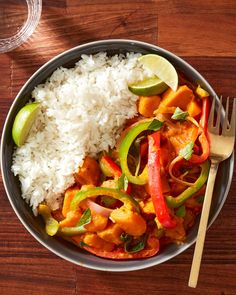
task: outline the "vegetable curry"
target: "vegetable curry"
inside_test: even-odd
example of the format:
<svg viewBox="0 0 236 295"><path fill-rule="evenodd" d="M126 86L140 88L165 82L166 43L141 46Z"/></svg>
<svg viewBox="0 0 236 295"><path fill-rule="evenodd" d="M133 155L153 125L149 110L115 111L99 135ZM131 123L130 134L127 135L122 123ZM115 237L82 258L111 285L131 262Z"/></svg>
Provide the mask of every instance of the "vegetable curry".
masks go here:
<svg viewBox="0 0 236 295"><path fill-rule="evenodd" d="M180 83L176 92L169 88L163 94L151 96L140 96L137 103L138 116L127 121L115 148L107 152L103 152L96 158L86 157L83 164L75 175L75 184L66 190L61 210L51 211L46 204L40 204L38 210L44 219L48 235L57 235L98 256L113 259L134 259L150 257L155 255L166 245L170 243L184 243L189 230L194 224L197 216L201 210L209 168L209 145L207 135L207 124L209 109L209 95L201 86L196 87L189 83Z"/></svg>

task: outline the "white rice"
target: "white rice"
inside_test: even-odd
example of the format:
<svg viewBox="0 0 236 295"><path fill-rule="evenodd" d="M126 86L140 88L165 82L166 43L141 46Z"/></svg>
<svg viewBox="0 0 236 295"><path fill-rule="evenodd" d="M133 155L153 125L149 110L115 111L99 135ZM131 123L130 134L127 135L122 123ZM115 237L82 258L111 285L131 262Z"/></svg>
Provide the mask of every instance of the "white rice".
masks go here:
<svg viewBox="0 0 236 295"><path fill-rule="evenodd" d="M60 207L64 190L74 183L73 175L83 163L83 159L87 155L95 156L101 151L114 147L119 135L119 131L126 119L131 118L136 114L136 103L137 97L129 91L127 85L136 81L141 80L147 75L137 62L138 54L130 53L126 56L118 55L107 57L106 53L100 53L92 56L83 55L74 68L68 69L62 67L56 70L45 83L36 87L32 94L34 100L41 103L41 108L34 125L31 130L26 142L23 146L15 150L13 160L12 170L19 178L21 184L22 196L32 207L33 211L37 214L37 206L44 200L54 210Z"/></svg>

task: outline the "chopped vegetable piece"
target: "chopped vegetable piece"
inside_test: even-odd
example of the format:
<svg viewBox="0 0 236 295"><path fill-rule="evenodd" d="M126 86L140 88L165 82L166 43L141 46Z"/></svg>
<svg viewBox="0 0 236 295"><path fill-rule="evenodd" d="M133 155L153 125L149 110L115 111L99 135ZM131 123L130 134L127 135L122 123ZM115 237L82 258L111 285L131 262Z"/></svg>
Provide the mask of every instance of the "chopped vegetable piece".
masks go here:
<svg viewBox="0 0 236 295"><path fill-rule="evenodd" d="M68 236L78 235L86 232L85 224L86 225L90 223L92 219L91 218L91 210L89 208L84 211L84 212L76 226L72 227L64 227L60 229L60 233L61 233Z"/></svg>
<svg viewBox="0 0 236 295"><path fill-rule="evenodd" d="M196 92L199 97L204 98L209 96L209 93L205 90L199 85L198 86L196 89Z"/></svg>
<svg viewBox="0 0 236 295"><path fill-rule="evenodd" d="M184 159L189 160L191 158L193 151L194 142L191 142L187 144L184 148L180 150L179 155L183 157Z"/></svg>
<svg viewBox="0 0 236 295"><path fill-rule="evenodd" d="M147 117L152 117L154 112L158 107L160 103L161 99L161 97L156 95L157 96L142 96L139 98L138 107L138 111L142 116Z"/></svg>
<svg viewBox="0 0 236 295"><path fill-rule="evenodd" d="M131 173L128 166L128 155L130 148L132 144L135 140L138 135L144 131L147 130L152 120L146 120L148 121L143 121L132 127L131 128L126 135L121 143L119 150L119 155L120 163L122 170L122 171L127 177L130 182L136 184L142 185L146 183L147 183L148 179L147 171L147 167L144 168L143 172L139 175L136 176Z"/></svg>
<svg viewBox="0 0 236 295"><path fill-rule="evenodd" d="M210 107L210 102L209 97L205 97L204 99L203 97L202 106L202 114L200 120L200 124L203 129L205 134L207 134L208 119L209 115Z"/></svg>
<svg viewBox="0 0 236 295"><path fill-rule="evenodd" d="M104 175L110 177L120 177L122 173L121 170L121 169L112 159L112 158L106 155L104 156L102 156L99 162L100 163L100 167Z"/></svg>
<svg viewBox="0 0 236 295"><path fill-rule="evenodd" d="M139 252L145 248L146 240L146 235L144 235L138 239L129 239L129 240L125 242L124 248L126 252L130 253L134 253Z"/></svg>
<svg viewBox="0 0 236 295"><path fill-rule="evenodd" d="M63 216L66 217L68 212L70 212L70 206L71 202L74 197L76 193L80 191L78 188L76 188L70 187L72 188L68 188L65 193L64 198L63 204L62 211Z"/></svg>
<svg viewBox="0 0 236 295"><path fill-rule="evenodd" d="M60 224L60 228L65 227L72 227L76 225L79 221L82 215L81 211L79 210L75 211L69 211L67 214L65 219L61 221L60 220L59 226Z"/></svg>
<svg viewBox="0 0 236 295"><path fill-rule="evenodd" d="M97 234L93 233L86 233L85 238L84 236L83 242L87 245L91 247L94 247L95 249L104 251L111 252L114 248L115 244L113 243L108 242L99 237ZM83 249L84 248L86 249L87 246L84 245Z"/></svg>
<svg viewBox="0 0 236 295"><path fill-rule="evenodd" d="M122 242L121 238L120 238L123 231L118 224L110 224L108 227L103 230L98 232L98 236L106 241L111 242L117 245L118 245L122 244L123 240Z"/></svg>
<svg viewBox="0 0 236 295"><path fill-rule="evenodd" d="M116 250L110 251L95 248L90 246L84 245L83 248L84 249L91 253L100 257L111 259L118 259L116 260L123 259L135 259L152 257L158 253L160 246L159 240L155 237L153 236L149 236L151 237L148 237L145 249L135 253L130 253L123 251L125 250L119 247Z"/></svg>
<svg viewBox="0 0 236 295"><path fill-rule="evenodd" d="M110 218L113 222L119 225L126 233L131 235L134 236L139 236L144 234L147 228L145 219L138 213L131 210L125 206L116 209L111 213Z"/></svg>
<svg viewBox="0 0 236 295"><path fill-rule="evenodd" d="M112 197L119 200L124 203L127 207L132 207L135 211L139 212L139 206L137 202L130 196L127 194L116 189L107 188L101 187L95 187L97 188L92 188L87 190L81 191L77 193L72 201L70 206L71 210L76 210L80 203L81 202L86 199L91 197L102 196L107 196Z"/></svg>
<svg viewBox="0 0 236 295"><path fill-rule="evenodd" d="M96 160L91 157L87 156L84 161L83 166L79 168L78 172L74 175L76 183L77 183L80 185L95 185L95 186L99 184L100 176L101 173L99 165Z"/></svg>
<svg viewBox="0 0 236 295"><path fill-rule="evenodd" d="M183 217L185 216L186 212L186 210L184 205L183 205L179 207L176 212L176 216L184 218Z"/></svg>
<svg viewBox="0 0 236 295"><path fill-rule="evenodd" d="M192 163L196 164L200 164L207 160L207 157L208 159L210 153L210 149L208 141L206 135L202 129L200 136L199 137L199 141L201 145L202 153L203 154L199 155L192 154L191 158L188 160Z"/></svg>
<svg viewBox="0 0 236 295"><path fill-rule="evenodd" d="M122 174L119 179L118 182L118 189L120 190L127 191L128 187L129 184L128 179L125 174Z"/></svg>
<svg viewBox="0 0 236 295"><path fill-rule="evenodd" d="M38 208L38 213L42 216L44 220L46 225L45 224L46 233L50 236L54 236L57 232L59 228L59 223L52 217L50 208L46 205L44 204L40 204Z"/></svg>
<svg viewBox="0 0 236 295"><path fill-rule="evenodd" d="M172 89L168 89L163 95L162 100L160 104L158 109L161 111L167 107L178 107L185 111L187 110L187 107L191 100L194 99L194 95L191 89L189 88L185 85L181 86L180 85L175 93Z"/></svg>
<svg viewBox="0 0 236 295"><path fill-rule="evenodd" d="M184 112L183 110L178 107L177 107L174 113L171 117L173 120L187 120L185 119L189 116L188 112Z"/></svg>
<svg viewBox="0 0 236 295"><path fill-rule="evenodd" d="M155 132L155 134L149 135L148 139L149 143L148 160L148 168L149 184L149 188L156 215L159 221L164 227L169 228L175 227L176 223L171 217L168 211L162 191L161 177L160 160L160 132Z"/></svg>
<svg viewBox="0 0 236 295"><path fill-rule="evenodd" d="M162 122L156 119L153 119L151 123L150 124L147 129L149 130L156 131L160 130L164 123L165 122Z"/></svg>
<svg viewBox="0 0 236 295"><path fill-rule="evenodd" d="M210 163L207 159L207 161L200 165L202 170L201 169L201 173L197 180L194 182L193 186L192 186L188 188L179 195L177 197L167 196L166 199L167 203L170 208L176 208L182 206L185 202L187 200L197 192L200 190L207 180L209 172L210 167Z"/></svg>
<svg viewBox="0 0 236 295"><path fill-rule="evenodd" d="M194 117L198 116L201 112L201 108L198 103L197 103L195 98L191 100L187 106L187 111L189 114L189 116Z"/></svg>

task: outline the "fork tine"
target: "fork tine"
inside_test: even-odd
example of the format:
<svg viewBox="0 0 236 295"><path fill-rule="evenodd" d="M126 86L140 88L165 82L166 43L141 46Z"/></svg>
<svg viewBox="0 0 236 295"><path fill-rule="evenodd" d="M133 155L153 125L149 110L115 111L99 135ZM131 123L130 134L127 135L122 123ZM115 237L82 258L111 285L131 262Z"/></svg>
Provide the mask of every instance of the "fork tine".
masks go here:
<svg viewBox="0 0 236 295"><path fill-rule="evenodd" d="M222 133L223 134L225 134L227 131L228 126L229 128L229 119L228 121L229 113L228 115L229 111L229 97L227 97L226 108L225 116L223 124Z"/></svg>
<svg viewBox="0 0 236 295"><path fill-rule="evenodd" d="M220 96L220 101L217 112L217 116L216 127L215 125L216 129L216 133L219 133L220 124L221 120L221 116L222 104L222 96Z"/></svg>
<svg viewBox="0 0 236 295"><path fill-rule="evenodd" d="M213 98L211 108L208 121L208 126L211 130L214 126L213 127L214 122L214 118L215 106L215 102L216 98L214 96Z"/></svg>
<svg viewBox="0 0 236 295"><path fill-rule="evenodd" d="M234 125L236 125L235 118L236 114L235 116L236 110L236 98L234 98L233 106L232 111L230 125L230 134L231 136L235 136L235 130L236 126Z"/></svg>

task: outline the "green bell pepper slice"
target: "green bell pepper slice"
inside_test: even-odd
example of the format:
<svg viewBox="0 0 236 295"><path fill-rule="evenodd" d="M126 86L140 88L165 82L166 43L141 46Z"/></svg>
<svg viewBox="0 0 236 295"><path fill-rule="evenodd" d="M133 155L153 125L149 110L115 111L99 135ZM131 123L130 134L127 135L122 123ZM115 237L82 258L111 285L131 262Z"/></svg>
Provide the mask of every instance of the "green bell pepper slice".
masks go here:
<svg viewBox="0 0 236 295"><path fill-rule="evenodd" d="M146 184L148 181L148 170L147 165L144 169L141 174L136 176L131 173L129 169L127 159L128 161L128 156L129 150L132 144L138 135L142 132L148 129L152 120L147 120L147 121L139 123L133 127L132 127L123 140L120 146L119 151L119 158L122 171L126 176L130 182L135 184L142 185Z"/></svg>
<svg viewBox="0 0 236 295"><path fill-rule="evenodd" d="M73 199L72 199L70 207L72 211L76 210L80 202L86 199L92 197L101 196L108 196L119 200L124 203L124 205L133 207L135 211L140 212L139 204L132 197L125 193L120 191L121 190L116 189L101 187L97 187L86 190L83 190L76 193Z"/></svg>
<svg viewBox="0 0 236 295"><path fill-rule="evenodd" d="M50 208L46 205L44 204L40 204L38 208L38 212L43 218L45 222L45 228L46 232L49 236L53 236L57 233L59 228L59 224L57 220L56 220L52 217Z"/></svg>
<svg viewBox="0 0 236 295"><path fill-rule="evenodd" d="M205 183L207 181L209 173L210 165L210 161L208 160L206 161L200 165L201 169L201 174L192 186L188 188L179 195L176 197L168 196L167 195L166 200L168 207L173 208L177 208L181 206L191 197L197 192L198 192Z"/></svg>

